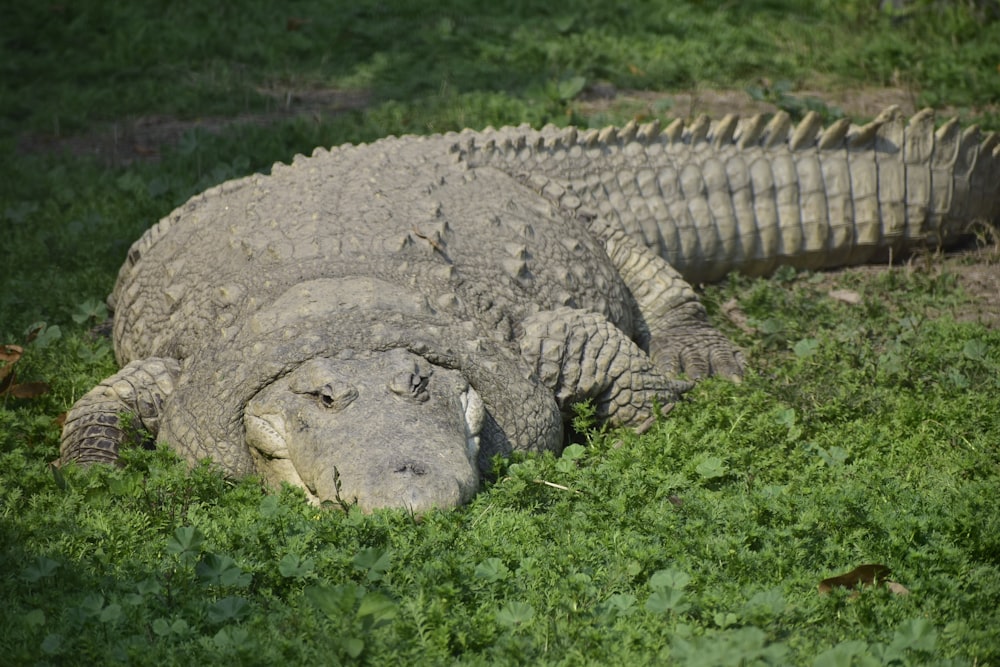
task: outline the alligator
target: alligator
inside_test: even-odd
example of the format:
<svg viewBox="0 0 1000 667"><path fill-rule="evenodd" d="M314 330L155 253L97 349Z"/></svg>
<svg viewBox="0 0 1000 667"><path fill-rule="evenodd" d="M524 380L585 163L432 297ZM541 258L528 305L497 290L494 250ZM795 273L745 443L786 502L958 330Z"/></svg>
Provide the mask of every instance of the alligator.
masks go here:
<svg viewBox="0 0 1000 667"><path fill-rule="evenodd" d="M938 128L929 109L908 119L892 107L862 127L841 119L825 127L813 112L794 126L787 114L638 124L600 129L507 127L429 136L388 137L366 144L317 149L269 171L216 185L173 211L133 243L109 298L118 371L77 401L64 422L60 462L116 462L123 444L165 442L192 464L208 458L229 476L256 474L272 485L293 484L313 502L418 511L459 506L473 497L494 456L562 449L575 403L591 401L599 419L620 427L644 424L705 375L740 378L746 365L742 352L711 326L693 285L719 279L730 272L765 275L780 265L816 269L871 262L963 241L974 222L996 223L1000 210L1000 147L996 136L951 120Z"/></svg>

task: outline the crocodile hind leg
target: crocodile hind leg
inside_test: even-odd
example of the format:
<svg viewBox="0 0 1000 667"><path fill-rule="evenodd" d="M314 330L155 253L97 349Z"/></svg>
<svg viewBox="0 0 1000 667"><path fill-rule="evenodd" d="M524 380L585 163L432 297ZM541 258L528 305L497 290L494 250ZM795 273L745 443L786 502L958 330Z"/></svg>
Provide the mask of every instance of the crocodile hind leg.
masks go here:
<svg viewBox="0 0 1000 667"><path fill-rule="evenodd" d="M107 378L77 401L67 415L62 434L60 452L60 464L75 461L82 463L114 463L117 459L120 446L124 444L148 444L144 432L155 438L164 401L172 392L179 370L179 361L169 358L151 358L131 362L115 374ZM124 427L119 419L122 414L131 415L134 420L129 430Z"/></svg>
<svg viewBox="0 0 1000 667"><path fill-rule="evenodd" d="M745 364L742 352L709 323L705 309L693 289L669 263L650 249L635 242L622 231L594 221L591 228L604 242L608 254L636 301L648 331L645 337L650 357L668 376L675 377L681 374L693 379L716 375L735 380L742 378Z"/></svg>
<svg viewBox="0 0 1000 667"><path fill-rule="evenodd" d="M655 402L664 407L677 401L682 393L692 387L692 383L668 379L653 363L648 356L623 332L601 315L567 307L562 307L529 316L522 324L521 351L542 382L553 391L560 409L567 422L572 416L572 407L575 403L590 399L594 401L598 418L613 425L639 426L652 415Z"/></svg>

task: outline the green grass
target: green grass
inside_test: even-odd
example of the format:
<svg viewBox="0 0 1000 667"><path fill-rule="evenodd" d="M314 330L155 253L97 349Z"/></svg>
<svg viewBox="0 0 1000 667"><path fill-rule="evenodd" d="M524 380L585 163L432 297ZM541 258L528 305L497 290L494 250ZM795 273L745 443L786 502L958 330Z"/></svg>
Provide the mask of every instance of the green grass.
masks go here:
<svg viewBox="0 0 1000 667"><path fill-rule="evenodd" d="M759 333L745 334L714 317L749 354L753 372L743 384L707 381L648 434L591 432L585 449L498 464L497 477L467 508L415 518L398 511L367 516L315 510L290 490L269 494L254 479L228 482L205 467L190 472L168 452L129 452L123 469L49 470L59 451L56 416L115 367L107 341L88 336L128 246L143 230L200 189L322 145L488 124L606 121L588 116L576 93L594 81L669 93L702 87L744 88L768 80L845 88L904 82L925 103L975 109L1000 102L1000 23L989 20L989 4L920 2L901 20L877 9L877 2L608 3L455 3L361 2L334 8L319 2L265 3L105 3L93 1L7 8L0 29L0 341L24 344L27 331L45 325L17 364L18 382L47 381L52 391L32 400L0 398L0 655L10 664L140 663L367 664L1000 664L1000 332L956 317L968 299L951 273L924 268L834 279L864 298L854 307L828 297L828 277L783 273L769 280L732 279L705 292L711 310L735 296ZM279 103L258 91L284 87L366 89L375 96L367 109L331 117L234 128L218 136L194 132L156 163L114 169L80 157L15 153L18 135L67 135L131 116L164 113L189 118L265 110ZM866 563L884 563L911 594L899 597L882 588L817 595L819 581ZM997 127L997 115L979 114L984 125Z"/></svg>
<svg viewBox="0 0 1000 667"><path fill-rule="evenodd" d="M972 10L973 3L916 2L913 16L896 25L874 0L850 2L785 1L622 3L582 0L566 3L507 1L471 5L463 0L432 3L359 1L335 6L315 0L297 0L280 4L249 0L205 4L197 1L116 3L93 1L45 4L21 3L4 11L0 135L26 127L38 132L67 134L93 122L153 111L192 117L277 106L280 102L261 94L261 90L320 87L372 90L378 100L410 100L443 93L498 93L532 96L554 83L578 76L589 82L607 80L621 87L660 90L714 86L741 88L761 77L810 85L904 84L927 103L973 106L1000 96L1000 24L983 25L990 10Z"/></svg>

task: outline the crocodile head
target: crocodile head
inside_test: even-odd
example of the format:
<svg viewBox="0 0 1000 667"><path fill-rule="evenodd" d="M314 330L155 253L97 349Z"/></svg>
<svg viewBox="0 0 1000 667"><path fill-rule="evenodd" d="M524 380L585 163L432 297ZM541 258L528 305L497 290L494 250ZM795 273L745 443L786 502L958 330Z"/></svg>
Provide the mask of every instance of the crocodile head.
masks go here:
<svg viewBox="0 0 1000 667"><path fill-rule="evenodd" d="M482 400L459 371L434 365L407 350L397 349L353 355L349 358L313 358L263 388L248 402L244 415L247 441L259 472L275 485L283 481L302 487L312 502L356 502L365 511L386 507L401 507L416 511L457 506L469 500L479 488L478 443L485 415Z"/></svg>

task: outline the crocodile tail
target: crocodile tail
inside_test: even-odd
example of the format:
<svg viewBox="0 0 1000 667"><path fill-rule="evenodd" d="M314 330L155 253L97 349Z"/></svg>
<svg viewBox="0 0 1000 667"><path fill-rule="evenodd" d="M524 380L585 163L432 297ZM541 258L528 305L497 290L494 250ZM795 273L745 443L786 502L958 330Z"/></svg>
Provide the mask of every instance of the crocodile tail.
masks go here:
<svg viewBox="0 0 1000 667"><path fill-rule="evenodd" d="M471 165L490 164L522 177L565 208L590 209L657 251L692 282L712 281L735 269L752 275L765 274L782 264L814 269L876 261L922 248L947 246L968 235L976 222L995 223L1000 215L1000 148L996 134L983 134L975 126L963 129L955 119L936 129L933 110L923 110L907 121L897 107L889 107L870 123L859 127L842 118L823 129L820 117L812 111L795 126L785 112L741 118L732 114L714 122L703 116L688 124L678 120L661 129L658 122L597 130L506 128L462 135L452 150Z"/></svg>

